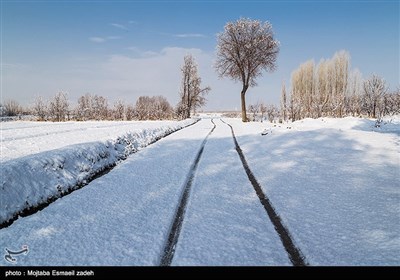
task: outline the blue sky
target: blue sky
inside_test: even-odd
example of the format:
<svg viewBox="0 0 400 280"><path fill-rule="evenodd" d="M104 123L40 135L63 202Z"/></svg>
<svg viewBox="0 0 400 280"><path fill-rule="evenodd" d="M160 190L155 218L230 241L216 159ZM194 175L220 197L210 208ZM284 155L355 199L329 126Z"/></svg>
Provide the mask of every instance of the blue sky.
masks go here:
<svg viewBox="0 0 400 280"><path fill-rule="evenodd" d="M185 54L192 53L197 60L204 85L211 86L206 110L238 109L240 105L240 85L228 79L219 79L212 67L216 44L216 34L222 31L226 22L245 17L271 22L276 36L281 44L278 60L278 69L273 73L265 73L258 81L258 86L250 89L247 94L248 103L259 101L278 104L281 85L284 80L289 88L291 72L306 60L314 59L316 63L322 58L331 58L336 51L344 49L350 52L352 68L358 68L365 78L375 73L385 78L392 90L399 85L399 1L70 1L15 1L1 0L1 39L2 100L15 99L24 105L30 105L36 95L51 96L60 90L68 92L71 103L76 102L77 98L87 92L107 96L111 104L119 98L133 104L140 95L165 95L173 106L178 100L180 85L180 69Z"/></svg>

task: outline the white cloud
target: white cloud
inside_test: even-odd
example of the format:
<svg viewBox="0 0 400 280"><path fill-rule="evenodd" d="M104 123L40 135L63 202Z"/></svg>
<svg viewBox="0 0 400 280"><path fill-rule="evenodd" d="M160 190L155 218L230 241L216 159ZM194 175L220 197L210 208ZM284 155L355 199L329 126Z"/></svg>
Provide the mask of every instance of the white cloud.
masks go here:
<svg viewBox="0 0 400 280"><path fill-rule="evenodd" d="M155 56L159 55L159 53L154 51L149 50L145 51L137 47L133 46L134 47L128 47L125 49L132 51L132 53L133 53L139 57L146 57Z"/></svg>
<svg viewBox="0 0 400 280"><path fill-rule="evenodd" d="M89 40L96 43L102 43L106 41L106 39L101 37L90 37Z"/></svg>
<svg viewBox="0 0 400 280"><path fill-rule="evenodd" d="M109 36L105 37L90 37L89 40L96 43L103 43L107 41L112 40L120 39L122 37L118 36Z"/></svg>
<svg viewBox="0 0 400 280"><path fill-rule="evenodd" d="M116 23L111 23L110 25L119 29L126 30L128 30L128 28L124 25Z"/></svg>
<svg viewBox="0 0 400 280"><path fill-rule="evenodd" d="M105 38L108 40L112 40L121 39L121 37L119 36L109 36Z"/></svg>
<svg viewBox="0 0 400 280"><path fill-rule="evenodd" d="M108 60L97 70L103 72L100 76L104 77L98 86L102 92L107 93L113 92L118 98L122 98L130 102L135 102L138 97L142 95L162 95L166 97L172 105L178 104L179 94L181 83L181 68L183 63L183 59L186 54L192 54L195 58L199 66L199 72L202 79L202 86L210 85L212 89L207 98L208 100L207 108L212 109L231 109L240 108L240 85L233 82L228 79L219 79L213 68L214 54L193 48L189 49L174 47L167 47L157 52L151 51L142 51L135 47L129 48L134 52L135 56L117 55L110 56Z"/></svg>
<svg viewBox="0 0 400 280"><path fill-rule="evenodd" d="M106 58L90 57L59 58L44 66L40 65L31 68L21 69L11 69L5 72L3 79L4 84L3 91L4 98L13 98L25 104L33 101L35 95L39 94L49 98L60 90L67 91L71 102L75 105L78 97L88 92L105 96L111 104L119 98L134 104L140 95L164 95L173 106L178 102L181 83L181 69L184 56L189 53L194 56L199 66L199 73L202 79L202 86L211 86L212 90L208 95L206 109L211 110L225 110L240 109L240 83L235 83L227 78L219 79L212 66L215 58L213 52L208 52L198 49L188 49L176 47L166 47L159 51L141 50L134 47L130 47L133 53L129 55L113 55ZM258 100L264 100L268 103L274 100L268 100L276 95L276 100L279 100L279 91L271 90L271 82L280 78L267 75L259 80L259 86L248 90L246 99L248 104L254 103ZM63 65L62 69L58 65ZM24 83L19 82L24 79Z"/></svg>
<svg viewBox="0 0 400 280"><path fill-rule="evenodd" d="M176 34L172 35L175 37L182 38L207 38L207 36L203 34L195 33L188 33L186 34Z"/></svg>

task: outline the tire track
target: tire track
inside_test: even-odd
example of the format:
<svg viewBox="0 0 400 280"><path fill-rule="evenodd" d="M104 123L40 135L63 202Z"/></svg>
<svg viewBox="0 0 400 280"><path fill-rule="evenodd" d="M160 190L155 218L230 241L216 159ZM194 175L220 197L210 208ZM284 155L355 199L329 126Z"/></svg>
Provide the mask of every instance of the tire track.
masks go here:
<svg viewBox="0 0 400 280"><path fill-rule="evenodd" d="M216 128L216 124L214 122L212 118L211 121L214 126L204 139L202 143L194 161L190 169L185 182L183 191L180 200L178 208L177 208L173 222L161 257L160 266L170 266L174 255L177 242L180 234L185 213L188 200L190 193L191 188L197 167L205 147L208 138Z"/></svg>
<svg viewBox="0 0 400 280"><path fill-rule="evenodd" d="M285 249L286 250L290 260L294 266L304 266L308 265L306 261L304 256L298 247L294 243L293 239L288 229L283 225L282 220L275 210L270 201L263 191L260 184L259 184L254 175L250 169L243 153L238 143L232 126L221 119L221 121L227 125L231 128L232 135L237 152L240 158L249 180L251 183L256 193L259 198L261 203L264 207L275 229L278 234Z"/></svg>

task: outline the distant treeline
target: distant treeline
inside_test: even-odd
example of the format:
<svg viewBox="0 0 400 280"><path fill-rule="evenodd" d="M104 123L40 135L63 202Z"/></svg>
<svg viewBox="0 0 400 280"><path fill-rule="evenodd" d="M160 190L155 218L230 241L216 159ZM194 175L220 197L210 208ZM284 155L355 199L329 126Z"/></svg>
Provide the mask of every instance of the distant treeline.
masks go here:
<svg viewBox="0 0 400 280"><path fill-rule="evenodd" d="M127 104L122 100L118 100L110 106L106 97L101 96L94 94L86 94L78 98L76 107L71 106L68 96L65 92L60 92L48 100L38 95L30 108L23 108L14 100L7 100L1 108L2 116L33 115L38 121L53 121L58 122L72 120L82 121L93 120L152 120L171 119L175 117L175 113L174 109L164 96L156 96L152 97L144 96L139 97L136 104Z"/></svg>
<svg viewBox="0 0 400 280"><path fill-rule="evenodd" d="M41 96L37 96L29 108L23 108L16 100L7 100L4 104L0 104L0 115L3 117L10 117L26 115L33 115L38 121L50 121L59 122L73 120L81 121L94 120L114 120L118 121L127 120L150 120L181 119L190 118L191 114L201 107L206 103L205 95L210 91L210 87L201 88L201 79L198 73L198 67L192 54L184 56L184 63L181 69L182 77L180 96L179 103L173 108L164 96L141 96L137 99L136 104L128 104L122 100L118 100L111 105L106 97L88 93L78 98L76 107L71 106L67 93L63 92L56 93L51 99L46 99Z"/></svg>

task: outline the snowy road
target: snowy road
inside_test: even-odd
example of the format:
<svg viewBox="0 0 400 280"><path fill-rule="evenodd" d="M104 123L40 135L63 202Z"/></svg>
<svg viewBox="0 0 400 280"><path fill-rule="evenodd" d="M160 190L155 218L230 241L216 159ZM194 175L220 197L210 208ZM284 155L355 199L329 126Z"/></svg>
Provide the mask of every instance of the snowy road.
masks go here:
<svg viewBox="0 0 400 280"><path fill-rule="evenodd" d="M21 250L23 245L29 246L29 254L17 256L17 265L161 265L172 231L177 243L171 249L170 265L292 265L293 259L275 222L271 222L261 197L249 176L233 140L230 127L218 119L204 119L199 122L179 131L132 155L107 174L93 181L86 186L58 200L34 215L18 219L10 226L0 230L0 249ZM398 124L389 124L385 130L370 131L370 121L354 119L307 120L291 124L291 128L259 123L244 124L235 119L225 120L233 127L240 150L259 184L260 191L267 195L294 244L301 252L309 265L400 265L400 209L399 174L400 158ZM0 265L10 265L2 257ZM266 127L268 132L265 137L260 134ZM173 226L178 219L180 225L177 229Z"/></svg>
<svg viewBox="0 0 400 280"><path fill-rule="evenodd" d="M172 265L291 265L285 250L281 242L248 179L234 145L230 128L219 120L215 120L216 128L211 135L205 147L193 185L187 212L183 224L182 230Z"/></svg>

